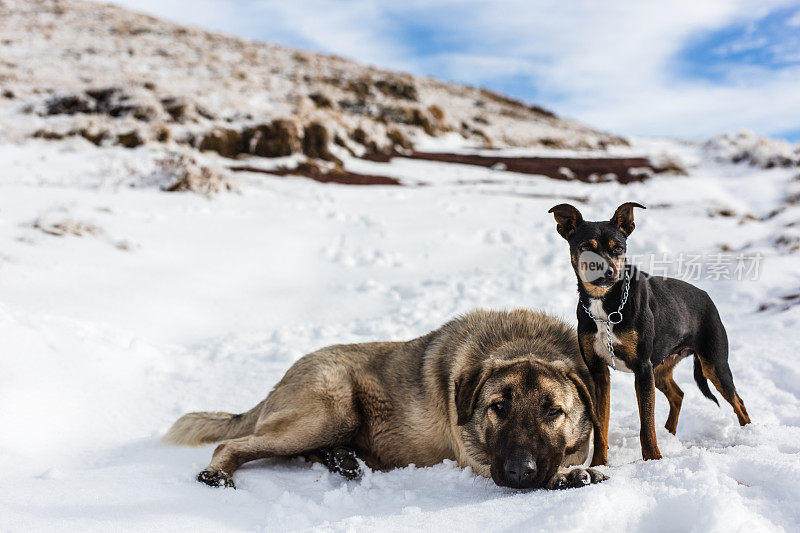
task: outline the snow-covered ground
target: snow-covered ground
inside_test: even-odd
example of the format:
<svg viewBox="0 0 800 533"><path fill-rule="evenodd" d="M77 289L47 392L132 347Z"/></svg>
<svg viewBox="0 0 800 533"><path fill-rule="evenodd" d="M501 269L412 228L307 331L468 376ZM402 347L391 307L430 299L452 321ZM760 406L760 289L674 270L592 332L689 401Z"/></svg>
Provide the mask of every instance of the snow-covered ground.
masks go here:
<svg viewBox="0 0 800 533"><path fill-rule="evenodd" d="M350 170L388 174L428 185L409 187L355 187L252 174L244 176L238 192L212 197L128 186L151 168L151 147L128 150L36 141L0 148L0 530L202 530L719 531L797 531L800 526L800 397L800 308L783 299L800 290L797 255L774 243L797 237L798 207L758 221L781 205L795 171L716 163L697 148L672 142L641 141L634 146L645 153L678 155L690 168L689 178L663 175L641 184L580 184L464 166L398 159L389 164L348 161ZM628 247L640 254L699 253L707 264L716 253L762 255L756 280L702 279L696 282L716 300L731 338L731 367L754 424L741 429L728 405L718 408L696 390L688 361L677 368L676 378L686 394L676 437L657 429L664 460L644 463L640 457L638 418L632 376L614 373L608 481L596 486L560 492L508 490L447 463L426 469L407 468L348 481L304 462L249 464L236 474L238 490L214 490L193 481L214 448L168 448L158 440L174 419L188 410L244 411L263 398L294 360L311 350L333 343L412 338L471 308L537 307L553 311L573 322L577 291L566 248L547 209L566 200L576 204L588 219L607 218L624 200L645 203ZM657 393L657 421L666 420L667 401Z"/></svg>

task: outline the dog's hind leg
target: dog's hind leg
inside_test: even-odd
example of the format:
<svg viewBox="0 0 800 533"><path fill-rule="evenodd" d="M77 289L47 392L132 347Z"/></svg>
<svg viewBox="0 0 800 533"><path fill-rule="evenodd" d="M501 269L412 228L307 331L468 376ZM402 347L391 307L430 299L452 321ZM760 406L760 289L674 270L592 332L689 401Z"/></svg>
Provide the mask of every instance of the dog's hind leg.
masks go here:
<svg viewBox="0 0 800 533"><path fill-rule="evenodd" d="M743 401L736 391L728 361L728 343L725 331L720 322L719 327L711 328L710 334L705 335L697 351L703 374L715 387L723 397L732 407L742 427L751 422Z"/></svg>
<svg viewBox="0 0 800 533"><path fill-rule="evenodd" d="M268 404L252 435L222 442L214 451L211 462L197 477L198 481L214 486L223 486L233 487L233 473L246 462L269 457L287 457L300 455L317 449L347 445L349 438L358 429L359 419L351 394L336 394L344 391L311 392L307 389L293 393L291 389L276 389L270 399L285 407L271 412ZM290 402L284 401L291 398Z"/></svg>
<svg viewBox="0 0 800 533"><path fill-rule="evenodd" d="M673 378L673 371L676 364L683 358L678 354L673 354L666 359L654 369L654 377L656 386L666 397L669 403L670 409L665 428L674 435L676 434L677 425L684 394Z"/></svg>

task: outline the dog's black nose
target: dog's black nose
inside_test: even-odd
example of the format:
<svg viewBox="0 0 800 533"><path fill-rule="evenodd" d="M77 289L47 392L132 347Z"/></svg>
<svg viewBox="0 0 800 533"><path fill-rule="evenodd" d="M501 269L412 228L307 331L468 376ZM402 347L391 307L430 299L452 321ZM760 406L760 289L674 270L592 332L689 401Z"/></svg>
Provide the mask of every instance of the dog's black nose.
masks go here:
<svg viewBox="0 0 800 533"><path fill-rule="evenodd" d="M518 488L527 488L533 486L536 470L536 462L529 453L524 455L510 456L505 462L504 467L507 480L510 486Z"/></svg>
<svg viewBox="0 0 800 533"><path fill-rule="evenodd" d="M614 274L613 269L609 268L605 273L604 275L606 279L612 279Z"/></svg>

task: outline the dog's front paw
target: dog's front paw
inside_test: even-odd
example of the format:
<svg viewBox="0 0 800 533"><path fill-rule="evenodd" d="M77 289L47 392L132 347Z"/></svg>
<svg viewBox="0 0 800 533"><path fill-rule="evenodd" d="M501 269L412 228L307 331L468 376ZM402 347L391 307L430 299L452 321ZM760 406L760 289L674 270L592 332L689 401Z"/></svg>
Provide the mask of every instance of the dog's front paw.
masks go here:
<svg viewBox="0 0 800 533"><path fill-rule="evenodd" d="M547 488L551 490L559 490L563 489L568 488L567 479L568 471L560 471L555 474L547 484Z"/></svg>
<svg viewBox="0 0 800 533"><path fill-rule="evenodd" d="M548 488L552 490L558 490L570 488L577 488L592 484L599 483L608 479L608 476L597 470L592 468L576 467L571 470L561 470L555 474L548 484Z"/></svg>
<svg viewBox="0 0 800 533"><path fill-rule="evenodd" d="M213 487L217 487L236 488L232 478L228 476L223 472L220 471L204 470L197 475L197 481Z"/></svg>
<svg viewBox="0 0 800 533"><path fill-rule="evenodd" d="M608 479L608 476L593 468L585 468L577 467L569 472L567 479L569 487L579 487L591 484L599 483Z"/></svg>
<svg viewBox="0 0 800 533"><path fill-rule="evenodd" d="M642 452L643 460L659 460L663 458L658 448L653 449L643 449Z"/></svg>

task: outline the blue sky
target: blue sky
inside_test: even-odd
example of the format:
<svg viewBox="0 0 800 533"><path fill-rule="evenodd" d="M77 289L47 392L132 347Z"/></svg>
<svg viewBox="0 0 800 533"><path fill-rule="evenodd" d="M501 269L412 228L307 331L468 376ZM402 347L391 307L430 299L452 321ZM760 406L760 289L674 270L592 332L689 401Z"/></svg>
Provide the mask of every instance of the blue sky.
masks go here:
<svg viewBox="0 0 800 533"><path fill-rule="evenodd" d="M505 0L436 1L314 0L115 0L119 4L176 21L296 48L332 53L377 66L491 88L609 131L630 135L651 135L702 138L718 133L750 129L759 134L800 141L800 0L674 0L667 2L620 0Z"/></svg>

